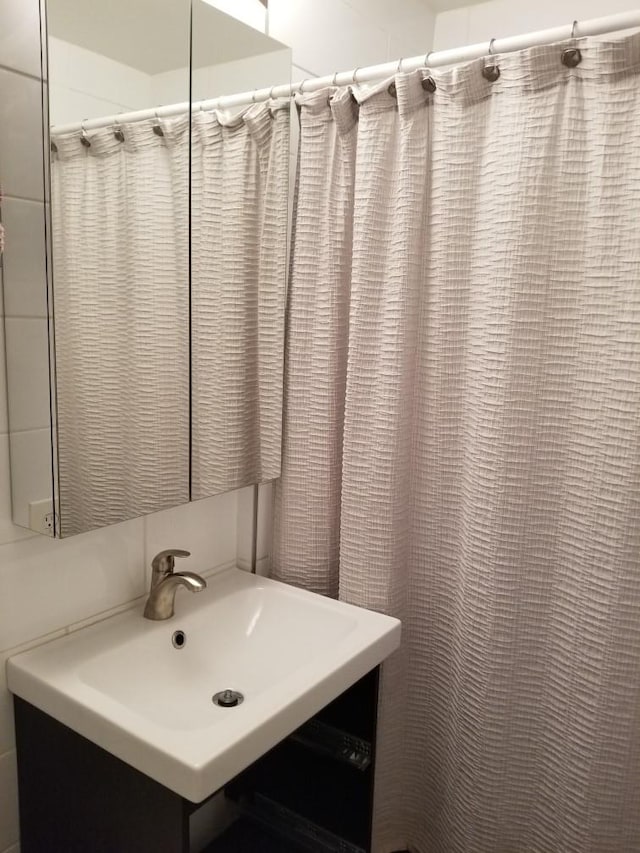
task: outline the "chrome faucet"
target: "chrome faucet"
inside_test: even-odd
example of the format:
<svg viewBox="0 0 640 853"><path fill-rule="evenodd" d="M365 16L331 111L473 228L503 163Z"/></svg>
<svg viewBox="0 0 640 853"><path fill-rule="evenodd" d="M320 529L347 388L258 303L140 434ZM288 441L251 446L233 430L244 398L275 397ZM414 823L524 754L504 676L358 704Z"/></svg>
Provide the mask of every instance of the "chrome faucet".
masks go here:
<svg viewBox="0 0 640 853"><path fill-rule="evenodd" d="M206 588L206 581L198 575L190 572L179 573L174 571L175 557L190 557L190 552L178 549L169 549L161 552L155 556L152 562L152 573L150 593L144 609L144 617L151 620L163 620L171 618L174 614L174 602L178 586L183 586L192 592L200 592Z"/></svg>

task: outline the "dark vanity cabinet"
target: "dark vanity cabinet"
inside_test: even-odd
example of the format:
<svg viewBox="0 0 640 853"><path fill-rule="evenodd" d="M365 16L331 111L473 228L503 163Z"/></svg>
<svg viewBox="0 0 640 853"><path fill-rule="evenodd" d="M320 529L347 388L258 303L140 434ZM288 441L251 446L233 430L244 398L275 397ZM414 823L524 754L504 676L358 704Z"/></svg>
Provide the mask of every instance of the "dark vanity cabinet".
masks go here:
<svg viewBox="0 0 640 853"><path fill-rule="evenodd" d="M377 667L224 787L224 796L233 803L237 819L221 834L196 847L191 830L193 818L208 803L193 804L133 768L16 696L15 705L22 853L189 853L200 849L210 853L367 853L371 848L378 672Z"/></svg>

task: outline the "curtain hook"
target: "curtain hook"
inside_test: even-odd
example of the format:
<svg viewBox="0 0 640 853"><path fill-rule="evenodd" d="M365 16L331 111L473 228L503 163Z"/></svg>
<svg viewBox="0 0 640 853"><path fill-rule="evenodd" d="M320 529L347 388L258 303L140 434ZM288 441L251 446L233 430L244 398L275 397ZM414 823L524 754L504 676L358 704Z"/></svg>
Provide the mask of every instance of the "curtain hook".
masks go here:
<svg viewBox="0 0 640 853"><path fill-rule="evenodd" d="M332 79L331 86L332 88L336 88L337 84L336 82L337 78L337 76L339 72L335 71ZM327 107L331 107L332 100L332 96L330 93L327 97Z"/></svg>
<svg viewBox="0 0 640 853"><path fill-rule="evenodd" d="M86 132L85 127L85 119L81 123L81 134L80 141L83 146L87 148L91 147L91 142Z"/></svg>
<svg viewBox="0 0 640 853"><path fill-rule="evenodd" d="M436 91L437 86L435 80L433 76L429 75L429 76L422 78L422 87L426 92L432 93ZM425 56L423 65L427 69L429 64L429 59L434 50L430 50Z"/></svg>
<svg viewBox="0 0 640 853"><path fill-rule="evenodd" d="M397 89L395 81L392 81L389 85L387 90L389 95L394 98L397 98ZM403 58L401 58L398 63L396 70L396 74L401 73Z"/></svg>
<svg viewBox="0 0 640 853"><path fill-rule="evenodd" d="M308 78L306 78L301 81L299 89L300 93L300 94L304 94L304 87L307 82L308 82Z"/></svg>
<svg viewBox="0 0 640 853"><path fill-rule="evenodd" d="M483 77L489 82L495 82L500 76L500 70L495 60L493 63L485 64L482 70ZM493 51L493 47L496 39L492 37L489 43L488 53L489 57L494 56Z"/></svg>
<svg viewBox="0 0 640 853"><path fill-rule="evenodd" d="M273 93L275 86L272 86L269 91L269 100L272 100L273 98Z"/></svg>
<svg viewBox="0 0 640 853"><path fill-rule="evenodd" d="M152 129L154 134L160 137L164 137L164 131L160 124L160 121L157 110L154 111L155 123Z"/></svg>
<svg viewBox="0 0 640 853"><path fill-rule="evenodd" d="M120 124L116 121L113 128L113 131L115 139L120 142L125 142L125 137L124 133Z"/></svg>
<svg viewBox="0 0 640 853"><path fill-rule="evenodd" d="M562 51L561 58L562 63L567 67L572 68L576 67L582 60L582 55L580 49L576 47L570 47L572 48L567 48ZM571 34L571 39L575 40L578 21L574 20L572 25Z"/></svg>
<svg viewBox="0 0 640 853"><path fill-rule="evenodd" d="M255 104L256 102L256 95L257 91L255 88L252 93L252 99L251 97L252 104Z"/></svg>
<svg viewBox="0 0 640 853"><path fill-rule="evenodd" d="M357 83L357 74L360 69L356 68L352 73L351 83L349 85L350 97L352 102L358 107L358 101L354 91L354 87Z"/></svg>

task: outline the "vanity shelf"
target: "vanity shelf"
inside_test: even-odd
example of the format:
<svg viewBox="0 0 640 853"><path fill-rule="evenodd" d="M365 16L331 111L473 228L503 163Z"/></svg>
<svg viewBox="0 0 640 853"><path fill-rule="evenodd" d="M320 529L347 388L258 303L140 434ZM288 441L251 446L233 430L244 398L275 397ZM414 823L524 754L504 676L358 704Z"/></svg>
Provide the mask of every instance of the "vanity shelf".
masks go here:
<svg viewBox="0 0 640 853"><path fill-rule="evenodd" d="M201 853L264 853L366 853L363 849L354 845L328 832L324 828L303 819L294 813L263 797L255 805L255 809L239 820L228 830Z"/></svg>
<svg viewBox="0 0 640 853"><path fill-rule="evenodd" d="M306 850L311 850L317 853L367 853L364 849L329 831L325 827L306 819L295 812L262 795L256 795L249 809L249 818L278 833L282 839L301 845Z"/></svg>
<svg viewBox="0 0 640 853"><path fill-rule="evenodd" d="M361 771L365 770L370 766L372 759L372 748L371 743L327 724L315 718L302 726L291 736L292 740L311 750L345 763Z"/></svg>
<svg viewBox="0 0 640 853"><path fill-rule="evenodd" d="M289 826L293 821L288 818L295 815L300 823L318 826L361 851L369 848L370 807L373 785L373 778L370 770L363 773L328 756L316 754L289 738L249 768L238 781L228 789L231 796L235 798L244 812L265 819L265 814L272 814L275 825ZM328 850L332 847L319 847Z"/></svg>
<svg viewBox="0 0 640 853"><path fill-rule="evenodd" d="M371 845L378 674L377 668L360 680L250 767L226 788L227 796L235 800L248 818L279 830L282 835L303 845L303 849L327 853L366 853ZM359 758L355 762L343 753L346 746L359 748Z"/></svg>
<svg viewBox="0 0 640 853"><path fill-rule="evenodd" d="M217 839L204 849L202 853L250 853L309 853L308 847L302 847L292 842L275 832L265 830L262 826L248 819L242 818L235 823Z"/></svg>
<svg viewBox="0 0 640 853"><path fill-rule="evenodd" d="M367 853L371 848L371 839L378 677L377 667L224 787L224 795L238 805L240 818L220 836L213 839L202 853ZM196 805L137 770L22 699L14 697L18 754L22 853L88 853L191 853L190 817L211 798ZM345 750L357 747L357 759L345 755Z"/></svg>

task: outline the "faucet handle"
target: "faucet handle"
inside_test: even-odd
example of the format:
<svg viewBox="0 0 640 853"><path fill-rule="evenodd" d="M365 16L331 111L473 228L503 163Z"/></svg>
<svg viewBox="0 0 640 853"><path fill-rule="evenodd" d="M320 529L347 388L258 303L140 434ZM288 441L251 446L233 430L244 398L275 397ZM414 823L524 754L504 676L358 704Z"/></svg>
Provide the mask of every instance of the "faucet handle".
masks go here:
<svg viewBox="0 0 640 853"><path fill-rule="evenodd" d="M175 562L175 557L183 558L190 556L190 552L182 549L168 549L162 551L155 556L152 561L153 578L162 578L173 573Z"/></svg>

